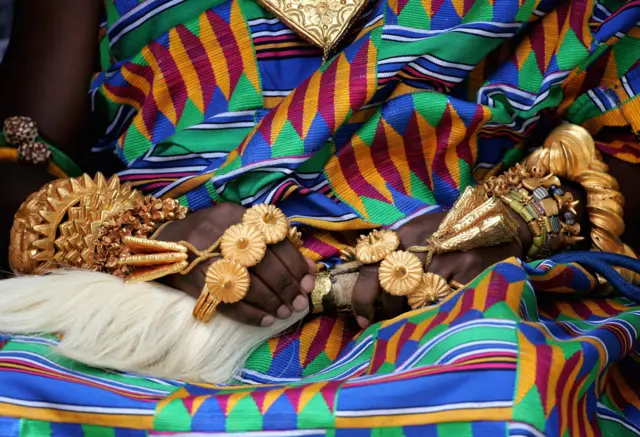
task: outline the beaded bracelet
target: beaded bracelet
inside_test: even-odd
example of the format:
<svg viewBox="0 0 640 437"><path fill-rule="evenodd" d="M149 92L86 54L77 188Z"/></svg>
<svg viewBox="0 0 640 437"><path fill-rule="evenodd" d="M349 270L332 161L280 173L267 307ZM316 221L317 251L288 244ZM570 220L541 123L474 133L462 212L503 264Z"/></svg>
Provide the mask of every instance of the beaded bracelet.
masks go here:
<svg viewBox="0 0 640 437"><path fill-rule="evenodd" d="M3 130L0 134L0 161L19 162L31 165L40 165L45 166L48 173L58 179L81 176L82 172L79 166L63 152L45 141L39 135L37 125L33 120L27 117L12 117L5 120L3 124Z"/></svg>

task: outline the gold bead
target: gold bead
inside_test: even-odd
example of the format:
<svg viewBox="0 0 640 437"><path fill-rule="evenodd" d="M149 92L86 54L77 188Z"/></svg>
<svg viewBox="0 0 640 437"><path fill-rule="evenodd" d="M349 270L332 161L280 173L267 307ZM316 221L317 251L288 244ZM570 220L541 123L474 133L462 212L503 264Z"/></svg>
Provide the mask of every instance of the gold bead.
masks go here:
<svg viewBox="0 0 640 437"><path fill-rule="evenodd" d="M381 263L379 270L379 280L383 289L390 294L397 296L405 296L416 289L419 285L422 279L423 273L423 267L419 258L411 253L403 251L398 251L390 253Z"/></svg>
<svg viewBox="0 0 640 437"><path fill-rule="evenodd" d="M263 234L267 244L275 244L280 242L289 237L290 225L284 213L279 209L272 205L261 204L253 207L246 211L243 218L243 223L254 227Z"/></svg>
<svg viewBox="0 0 640 437"><path fill-rule="evenodd" d="M220 247L222 255L226 258L234 261L245 267L252 267L259 263L265 255L267 250L265 239L261 232L255 227L245 224L238 224L228 228L223 235L221 239Z"/></svg>
<svg viewBox="0 0 640 437"><path fill-rule="evenodd" d="M355 248L355 256L358 261L364 264L371 264L379 262L392 252L396 250L400 244L399 236L396 232L388 230L374 230L366 236L360 237Z"/></svg>

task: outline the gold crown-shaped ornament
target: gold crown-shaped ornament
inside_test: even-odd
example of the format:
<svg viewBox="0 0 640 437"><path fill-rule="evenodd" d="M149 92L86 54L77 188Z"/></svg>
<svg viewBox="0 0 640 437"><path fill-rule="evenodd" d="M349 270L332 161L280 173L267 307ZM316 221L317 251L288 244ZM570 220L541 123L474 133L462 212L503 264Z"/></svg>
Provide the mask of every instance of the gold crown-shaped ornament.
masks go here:
<svg viewBox="0 0 640 437"><path fill-rule="evenodd" d="M101 173L92 178L86 174L81 177L54 181L27 199L16 214L10 237L10 248L9 259L11 267L15 272L26 274L41 274L62 267L93 269L94 246L99 230L106 219L131 207L143 199L142 193L131 189L130 184L121 184L116 175L107 181Z"/></svg>

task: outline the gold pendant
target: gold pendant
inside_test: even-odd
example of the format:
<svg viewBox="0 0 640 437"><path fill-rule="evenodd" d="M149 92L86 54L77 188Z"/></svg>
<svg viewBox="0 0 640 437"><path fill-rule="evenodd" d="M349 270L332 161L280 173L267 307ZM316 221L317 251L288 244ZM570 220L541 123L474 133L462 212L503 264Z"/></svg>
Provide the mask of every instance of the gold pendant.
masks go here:
<svg viewBox="0 0 640 437"><path fill-rule="evenodd" d="M336 46L358 16L367 2L363 0L258 0L259 3L279 18L296 33L313 44L322 48L326 57L327 53Z"/></svg>

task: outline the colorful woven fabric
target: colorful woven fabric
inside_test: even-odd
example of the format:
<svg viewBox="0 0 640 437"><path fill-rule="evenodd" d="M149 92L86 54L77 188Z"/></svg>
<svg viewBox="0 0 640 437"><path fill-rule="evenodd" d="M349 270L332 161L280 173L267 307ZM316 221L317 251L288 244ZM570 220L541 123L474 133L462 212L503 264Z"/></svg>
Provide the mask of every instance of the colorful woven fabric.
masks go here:
<svg viewBox="0 0 640 437"><path fill-rule="evenodd" d="M396 225L420 214L451 205L465 187L494 169L511 165L562 119L585 126L596 136L602 151L632 162L640 162L640 149L636 135L640 128L640 26L640 1L562 1L372 0L335 56L323 66L320 53L251 0L153 0L141 1L109 0L102 44L105 71L97 75L90 90L95 109L104 123L104 137L95 149L114 149L128 168L121 173L123 179L157 195L176 197L195 210L223 200L249 205L258 202L277 203L296 223L323 230L353 230L379 225ZM307 255L319 259L337 254L338 246L308 238Z"/></svg>
<svg viewBox="0 0 640 437"><path fill-rule="evenodd" d="M2 339L0 353L0 435L27 437L128 436L191 435L206 436L221 432L257 432L251 436L526 436L640 436L640 402L638 395L640 309L624 299L574 298L591 290L595 279L576 265L522 265L515 259L500 263L436 307L419 310L373 326L356 336L343 319L320 317L264 345L253 354L236 386L206 386L100 371L54 357L54 338L15 337Z"/></svg>
<svg viewBox="0 0 640 437"><path fill-rule="evenodd" d="M450 206L465 186L517 161L562 119L583 125L595 136L602 151L631 162L640 162L640 26L640 0L372 0L332 59L323 66L320 51L309 45L252 0L108 0L101 41L103 71L95 76L90 95L104 132L95 152L114 150L126 166L121 178L157 195L178 197L193 210L225 200L248 205L261 202L278 204L305 232L305 256L331 263L346 238L343 232L381 225L396 227L419 215ZM588 297L595 280L580 267L545 264L533 268L513 260L501 263L437 307L409 313L358 333L343 319L319 317L256 350L234 386L210 387L96 370L54 357L55 337L5 337L0 346L0 436L78 436L215 435L220 432L254 432L261 436L559 436L640 435L640 401L638 394L640 309L623 300Z"/></svg>

